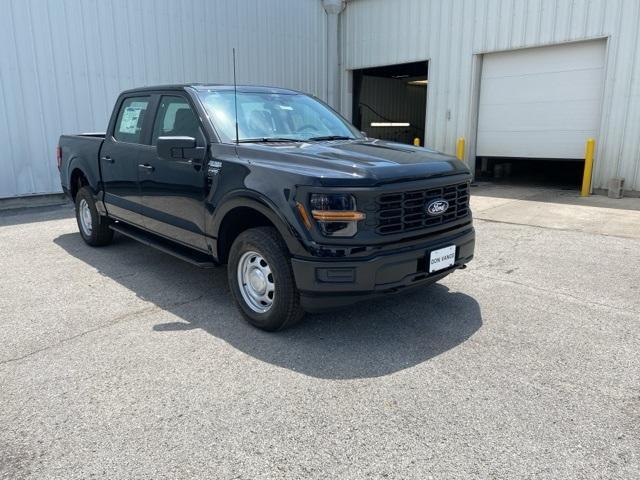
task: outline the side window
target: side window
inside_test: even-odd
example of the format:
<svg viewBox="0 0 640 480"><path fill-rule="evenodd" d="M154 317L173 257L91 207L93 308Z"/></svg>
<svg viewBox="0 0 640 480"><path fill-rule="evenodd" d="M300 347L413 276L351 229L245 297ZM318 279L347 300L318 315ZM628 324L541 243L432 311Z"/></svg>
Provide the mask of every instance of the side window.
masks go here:
<svg viewBox="0 0 640 480"><path fill-rule="evenodd" d="M200 143L202 139L199 126L199 122L194 112L186 100L181 97L163 96L159 105L154 123L152 138L152 145L156 145L158 137L163 136L187 136L196 138Z"/></svg>
<svg viewBox="0 0 640 480"><path fill-rule="evenodd" d="M115 139L121 142L134 143L142 143L142 130L144 118L146 112L149 104L149 97L132 97L124 100L120 109L116 123L114 134Z"/></svg>

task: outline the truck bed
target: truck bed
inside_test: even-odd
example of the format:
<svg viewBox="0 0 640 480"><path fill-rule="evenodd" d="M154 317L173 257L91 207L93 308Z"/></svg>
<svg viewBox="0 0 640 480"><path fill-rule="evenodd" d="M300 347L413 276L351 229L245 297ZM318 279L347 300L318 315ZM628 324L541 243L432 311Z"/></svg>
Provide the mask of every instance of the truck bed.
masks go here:
<svg viewBox="0 0 640 480"><path fill-rule="evenodd" d="M93 132L70 135L61 135L59 142L59 147L61 150L61 162L60 166L61 176L61 181L63 189L69 188L68 179L70 179L73 168L78 167L82 167L84 172L92 174L94 178L99 179L99 158L100 150L106 134Z"/></svg>

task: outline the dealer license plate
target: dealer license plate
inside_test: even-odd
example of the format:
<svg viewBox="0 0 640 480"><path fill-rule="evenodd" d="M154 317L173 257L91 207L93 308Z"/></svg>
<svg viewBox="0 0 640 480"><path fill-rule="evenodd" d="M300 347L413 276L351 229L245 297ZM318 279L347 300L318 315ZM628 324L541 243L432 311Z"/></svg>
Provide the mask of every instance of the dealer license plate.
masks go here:
<svg viewBox="0 0 640 480"><path fill-rule="evenodd" d="M453 266L455 262L456 246L454 245L435 250L430 253L429 264L429 273L439 271L447 268Z"/></svg>

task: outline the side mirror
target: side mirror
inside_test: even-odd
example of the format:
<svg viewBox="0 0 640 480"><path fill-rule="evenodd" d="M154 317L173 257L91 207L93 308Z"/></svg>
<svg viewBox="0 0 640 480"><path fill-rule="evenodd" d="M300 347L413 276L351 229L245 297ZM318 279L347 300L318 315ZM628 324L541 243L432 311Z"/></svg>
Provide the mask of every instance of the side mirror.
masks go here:
<svg viewBox="0 0 640 480"><path fill-rule="evenodd" d="M181 136L160 136L157 141L157 153L159 157L168 160L200 160L204 158L204 153L205 149L197 147L197 143L195 137Z"/></svg>

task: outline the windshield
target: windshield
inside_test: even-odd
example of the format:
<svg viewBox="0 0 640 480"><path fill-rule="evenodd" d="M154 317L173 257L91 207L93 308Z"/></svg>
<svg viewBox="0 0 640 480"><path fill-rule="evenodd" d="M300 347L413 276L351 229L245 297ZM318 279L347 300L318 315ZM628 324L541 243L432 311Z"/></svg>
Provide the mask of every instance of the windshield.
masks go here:
<svg viewBox="0 0 640 480"><path fill-rule="evenodd" d="M304 141L361 138L359 132L328 107L309 96L300 94L237 92L238 138L240 142L279 140ZM230 90L217 91L212 90L198 92L215 128L225 142L231 142L236 140L235 122L234 92Z"/></svg>

